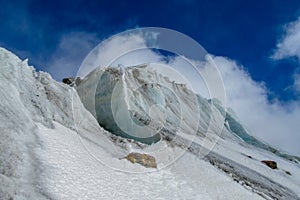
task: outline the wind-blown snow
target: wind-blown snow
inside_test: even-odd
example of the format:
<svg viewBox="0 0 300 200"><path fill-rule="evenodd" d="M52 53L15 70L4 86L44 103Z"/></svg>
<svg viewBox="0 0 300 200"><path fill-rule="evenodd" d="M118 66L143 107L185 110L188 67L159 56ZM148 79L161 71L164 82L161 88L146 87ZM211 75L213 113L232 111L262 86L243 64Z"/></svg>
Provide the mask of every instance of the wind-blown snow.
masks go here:
<svg viewBox="0 0 300 200"><path fill-rule="evenodd" d="M261 197L248 188L242 186L225 173L204 160L199 159L188 151L171 165L161 168L168 159L182 151L180 147L173 146L164 141L141 148L126 140L123 141L123 145L113 140L113 136L98 125L98 123L91 113L86 110L76 92L73 88L53 80L49 74L36 71L7 50L0 48L0 169L0 199L261 199ZM299 166L270 153L245 144L241 141L229 136L220 140L213 151L224 156L229 157L242 165L246 165L262 174L265 174L277 183L283 184L299 195ZM156 157L159 169L147 169L137 164L133 164L122 158L132 151L137 151L152 154ZM259 159L275 159L281 169L274 171L262 164ZM240 153L251 155L258 160L250 159ZM282 169L291 171L292 176L285 174ZM201 143L199 136L194 142Z"/></svg>

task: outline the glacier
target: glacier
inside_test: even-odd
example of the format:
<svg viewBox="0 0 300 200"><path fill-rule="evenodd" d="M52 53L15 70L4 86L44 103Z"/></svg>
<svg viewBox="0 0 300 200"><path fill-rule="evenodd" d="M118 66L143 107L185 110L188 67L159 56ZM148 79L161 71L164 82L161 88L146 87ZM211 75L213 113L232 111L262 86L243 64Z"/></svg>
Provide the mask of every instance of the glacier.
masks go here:
<svg viewBox="0 0 300 200"><path fill-rule="evenodd" d="M180 129L191 134L196 134L200 115L199 108L197 103L198 99L196 95L181 84L176 84L171 82L160 74L147 70L147 65L142 65L137 67L121 69L120 67L116 68L110 68L103 70L96 70L89 76L80 81L76 88L84 104L90 112L95 114L95 116L101 126L117 135L137 140L144 143L150 144L159 141L160 137L158 132L162 127L166 127L174 132ZM200 122L208 123L210 121L205 119ZM201 128L207 129L207 124ZM203 117L207 117L205 111ZM93 106L89 104L94 101ZM182 104L186 107L181 107ZM92 100L89 98L96 98ZM93 87L89 86L96 85Z"/></svg>
<svg viewBox="0 0 300 200"><path fill-rule="evenodd" d="M98 68L79 81L76 88L83 103L86 107L94 116L102 127L115 134L124 137L134 139L143 143L150 144L154 142L158 142L161 138L159 132L162 128L174 133L179 132L192 135L206 137L208 133L212 133L222 137L230 137L234 139L240 138L247 143L274 153L280 156L296 162L300 161L299 157L288 155L255 138L245 129L232 109L224 107L218 99L206 99L195 93L184 84L176 82L161 74L146 64L132 67L118 67Z"/></svg>
<svg viewBox="0 0 300 200"><path fill-rule="evenodd" d="M28 66L27 60L23 61L7 50L0 48L0 186L0 199L300 199L300 171L299 162L281 157L265 149L246 143L235 124L240 124L232 112L222 110L217 100L208 100L194 94L182 85L174 83L143 66L108 71L104 85L98 87L98 72L93 72L75 88L53 80L48 73L35 71L33 67ZM148 133L140 138L140 132L133 131L126 140L123 134L131 130L126 123L118 133L116 123L123 123L122 118L116 122L109 120L103 123L99 120L108 119L107 110L113 115L117 105L121 106L129 117L144 130L149 127ZM138 152L150 154L156 158L158 167L154 169L148 169L122 159L131 152ZM149 78L165 86L163 93L155 93L157 85L143 86ZM120 84L115 92L110 90L107 79L114 82L114 72L119 78ZM259 161L267 159L277 161L278 169L274 171ZM113 106L107 106L106 96L114 97ZM206 157L200 157L204 149L210 149ZM179 124L180 116L188 119ZM162 106L168 107L164 112L159 112ZM100 94L95 98L87 98L96 94ZM177 105L183 106L180 112ZM157 98L150 99L154 93ZM228 119L229 114L235 121ZM222 127L220 135L216 134ZM134 140L147 138L138 142ZM99 105L96 100L102 100ZM111 133L117 131L116 135Z"/></svg>

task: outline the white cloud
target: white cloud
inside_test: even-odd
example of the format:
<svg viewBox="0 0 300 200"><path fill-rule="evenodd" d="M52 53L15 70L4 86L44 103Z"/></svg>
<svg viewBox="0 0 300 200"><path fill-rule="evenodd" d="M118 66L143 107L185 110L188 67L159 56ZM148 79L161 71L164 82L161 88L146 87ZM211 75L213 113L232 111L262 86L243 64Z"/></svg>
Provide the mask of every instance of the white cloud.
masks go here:
<svg viewBox="0 0 300 200"><path fill-rule="evenodd" d="M296 21L289 23L288 24L284 26L284 34L280 41L277 43L277 47L274 52L271 58L275 60L288 59L286 58L296 57L300 64L300 16ZM300 93L300 80L299 67L294 74L294 85L287 88L293 88L296 93Z"/></svg>
<svg viewBox="0 0 300 200"><path fill-rule="evenodd" d="M273 59L277 60L291 57L295 56L300 59L300 17L299 19L284 26L285 30L284 29L285 32L283 36L277 45L277 47L275 50L273 55L272 56Z"/></svg>
<svg viewBox="0 0 300 200"><path fill-rule="evenodd" d="M300 74L299 73L295 73L294 76L294 90L300 93Z"/></svg>
<svg viewBox="0 0 300 200"><path fill-rule="evenodd" d="M189 86L190 90L191 89L195 92L206 98L216 98L221 101L223 105L226 105L226 96L222 79L221 75L211 55L207 54L204 59L206 59L201 61L197 60L188 59L185 57L180 56L176 56L174 59L167 63L169 65L179 73L184 77L180 79ZM178 78L176 80L178 83Z"/></svg>
<svg viewBox="0 0 300 200"><path fill-rule="evenodd" d="M267 98L267 89L263 83L258 83L252 80L250 75L240 66L236 62L224 57L213 57L222 75L226 91L227 99L227 105L235 111L242 122L250 131L252 135L265 141L270 144L275 146L281 149L295 154L300 155L300 148L299 144L300 138L300 126L299 122L300 116L300 106L299 102L294 101L283 104L279 102L270 103Z"/></svg>
<svg viewBox="0 0 300 200"><path fill-rule="evenodd" d="M104 41L92 51L90 53L83 62L77 74L79 77L83 77L96 68L100 66L102 67L111 66L116 66L119 64L126 66L130 66L142 64L152 62L160 62L160 58L157 54L150 50L146 49L147 45L145 40L141 34L123 34L121 35L117 35ZM149 38L156 37L153 35L148 35Z"/></svg>
<svg viewBox="0 0 300 200"><path fill-rule="evenodd" d="M62 78L67 77L76 76L77 71L79 68L82 61L85 57L93 48L99 41L99 40L95 34L82 32L72 32L62 36L60 40L59 44L56 50L49 60L50 60L46 65L48 66L47 70L56 80L60 81Z"/></svg>

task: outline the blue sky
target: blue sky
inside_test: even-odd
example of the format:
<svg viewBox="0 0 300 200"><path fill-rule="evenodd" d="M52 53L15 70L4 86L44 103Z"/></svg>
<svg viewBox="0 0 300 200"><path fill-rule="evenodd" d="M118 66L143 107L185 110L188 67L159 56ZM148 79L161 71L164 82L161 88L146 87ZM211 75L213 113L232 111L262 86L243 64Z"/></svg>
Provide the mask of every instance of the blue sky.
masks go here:
<svg viewBox="0 0 300 200"><path fill-rule="evenodd" d="M286 110L298 110L300 91L300 67L299 60L300 56L298 44L300 45L300 21L298 26L297 20L300 16L300 0L264 0L260 1L222 0L150 1L85 1L81 0L63 1L34 1L29 0L17 1L6 1L0 0L0 46L7 48L22 58L29 58L29 63L33 65L38 69L50 72L54 78L60 80L63 76L74 75L87 53L102 40L121 31L137 27L145 27L149 26L169 28L183 33L191 37L201 44L208 52L216 56L221 56L217 60L225 65L232 63L231 68L237 67L241 74L251 80L248 84L261 85L255 88L263 94L267 101L262 109L269 113L273 113L269 110L275 106L281 118L273 120L272 124L283 118L288 121L300 115L296 112L288 114ZM299 135L299 125L289 131ZM237 113L247 122L246 112ZM300 153L300 148L294 147L291 151Z"/></svg>
<svg viewBox="0 0 300 200"><path fill-rule="evenodd" d="M71 32L81 32L95 34L94 36L97 40L94 45L103 39L120 31L135 27L154 26L173 29L188 35L200 43L210 53L231 58L242 64L256 81L263 81L270 90L269 97L287 101L298 96L293 91L288 89L293 83L293 75L298 66L294 59L283 60L275 62L269 58L284 32L282 27L291 21L295 21L300 14L300 1L294 0L286 1L282 0L244 1L233 0L225 1L215 1L211 0L199 1L119 1L84 1L80 0L64 1L25 1L1 1L0 16L1 25L0 34L0 44L16 53L23 58L28 57L31 63L39 69L46 70L56 52L62 37ZM83 59L88 51L87 48L79 57Z"/></svg>

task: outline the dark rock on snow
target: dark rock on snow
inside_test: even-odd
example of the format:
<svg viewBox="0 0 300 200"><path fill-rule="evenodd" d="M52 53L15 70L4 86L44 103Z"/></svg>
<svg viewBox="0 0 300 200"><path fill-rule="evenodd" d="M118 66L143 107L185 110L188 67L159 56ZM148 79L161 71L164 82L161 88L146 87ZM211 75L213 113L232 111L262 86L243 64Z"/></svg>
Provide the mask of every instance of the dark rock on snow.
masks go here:
<svg viewBox="0 0 300 200"><path fill-rule="evenodd" d="M273 169L277 169L278 167L277 168L277 163L274 161L268 160L264 160L260 162L264 163L269 167Z"/></svg>
<svg viewBox="0 0 300 200"><path fill-rule="evenodd" d="M154 157L146 154L135 153L131 153L125 157L128 160L133 163L137 163L144 166L144 167L149 168L157 168L157 166L156 161Z"/></svg>

